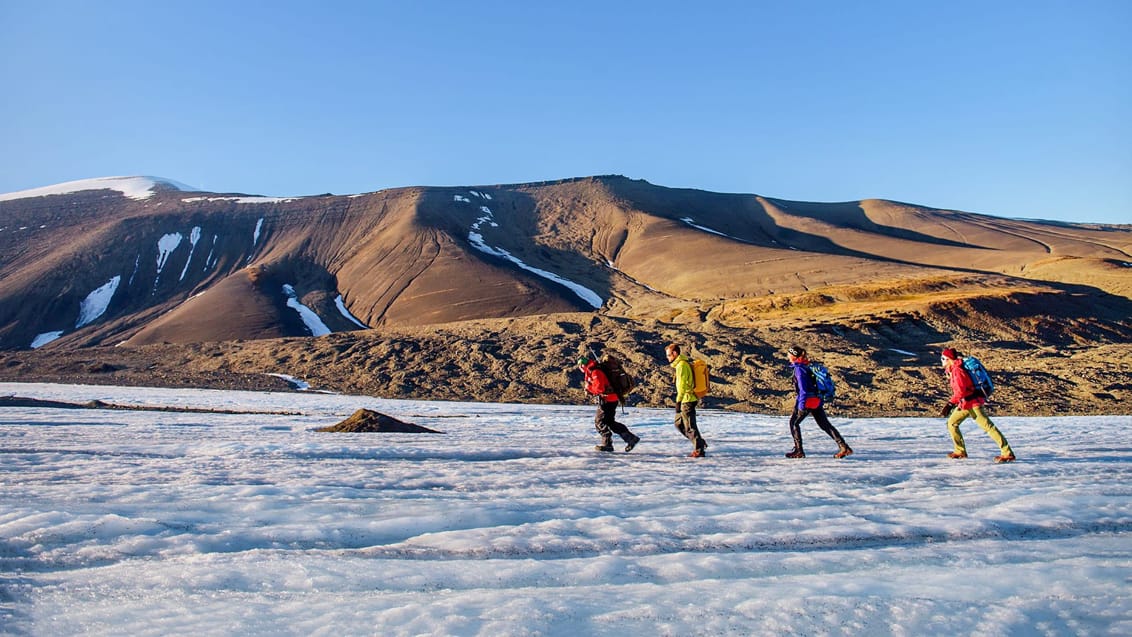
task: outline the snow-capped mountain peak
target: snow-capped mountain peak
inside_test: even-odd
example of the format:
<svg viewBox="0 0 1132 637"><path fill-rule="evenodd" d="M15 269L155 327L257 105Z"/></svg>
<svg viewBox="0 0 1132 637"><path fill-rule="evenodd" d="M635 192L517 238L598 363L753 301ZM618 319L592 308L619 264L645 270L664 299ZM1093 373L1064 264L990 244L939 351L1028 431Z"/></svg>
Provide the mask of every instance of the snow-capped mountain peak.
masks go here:
<svg viewBox="0 0 1132 637"><path fill-rule="evenodd" d="M48 186L13 192L0 195L0 201L4 201L52 195L68 194L82 191L107 189L119 191L125 196L139 201L151 197L155 186L160 185L187 192L195 192L199 189L166 178L150 176L117 176L111 177L94 178L71 181Z"/></svg>

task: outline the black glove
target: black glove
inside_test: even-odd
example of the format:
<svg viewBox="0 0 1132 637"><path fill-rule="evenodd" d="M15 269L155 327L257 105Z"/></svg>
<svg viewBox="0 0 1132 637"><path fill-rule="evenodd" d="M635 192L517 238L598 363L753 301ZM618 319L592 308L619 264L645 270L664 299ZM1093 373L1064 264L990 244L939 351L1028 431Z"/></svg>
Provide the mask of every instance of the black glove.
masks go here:
<svg viewBox="0 0 1132 637"><path fill-rule="evenodd" d="M951 413L955 406L949 402L944 404L939 413L940 417L948 417Z"/></svg>

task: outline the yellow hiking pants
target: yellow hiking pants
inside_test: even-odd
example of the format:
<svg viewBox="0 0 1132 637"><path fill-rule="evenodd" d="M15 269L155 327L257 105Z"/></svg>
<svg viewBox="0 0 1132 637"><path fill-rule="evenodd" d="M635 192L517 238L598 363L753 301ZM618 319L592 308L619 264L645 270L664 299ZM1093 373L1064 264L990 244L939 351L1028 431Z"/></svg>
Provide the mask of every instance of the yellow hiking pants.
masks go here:
<svg viewBox="0 0 1132 637"><path fill-rule="evenodd" d="M969 411L957 408L952 412L947 422L947 427L952 439L956 453L966 453L966 449L963 436L959 428L960 424L969 417L973 418L978 425L982 428L999 447L1003 456L1013 456L1012 450L1004 436L986 414L981 406L974 406Z"/></svg>

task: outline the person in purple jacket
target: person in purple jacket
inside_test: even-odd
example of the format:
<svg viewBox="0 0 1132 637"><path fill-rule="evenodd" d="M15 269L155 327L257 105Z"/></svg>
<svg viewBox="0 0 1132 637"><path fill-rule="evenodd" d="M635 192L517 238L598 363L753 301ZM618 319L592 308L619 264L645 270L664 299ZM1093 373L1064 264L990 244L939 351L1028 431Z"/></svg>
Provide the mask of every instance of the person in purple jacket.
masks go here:
<svg viewBox="0 0 1132 637"><path fill-rule="evenodd" d="M788 458L805 458L804 452L800 424L811 413L818 426L838 444L839 450L834 457L843 458L853 453L839 432L830 422L824 410L822 401L817 392L816 382L810 369L810 362L804 349L797 346L793 346L788 349L788 355L793 371L792 379L797 393L797 397L789 423L790 431L794 444L794 449L784 455Z"/></svg>

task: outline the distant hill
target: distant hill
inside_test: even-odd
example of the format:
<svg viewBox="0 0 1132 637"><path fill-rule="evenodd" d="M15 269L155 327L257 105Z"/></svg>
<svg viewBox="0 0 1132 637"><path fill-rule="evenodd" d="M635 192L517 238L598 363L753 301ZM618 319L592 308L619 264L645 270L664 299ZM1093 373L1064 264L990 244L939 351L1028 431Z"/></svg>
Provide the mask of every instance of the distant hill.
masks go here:
<svg viewBox="0 0 1132 637"><path fill-rule="evenodd" d="M568 371L556 382L550 376L597 336L659 374L651 400L662 401L667 390L650 340L671 338L700 345L719 370L750 383L749 396L723 379L719 405L773 408L756 387L772 381L743 366L773 365L788 341L807 342L834 362L844 349L844 368L855 374L872 374L898 351L913 353L915 367L933 367L931 352L948 343L1012 353L1015 364L1036 374L1041 352L1087 365L1102 381L1075 369L1067 409L1128 409L1127 346L1132 340L1132 226L1021 221L882 200L814 203L663 187L614 175L529 184L400 188L358 195L279 198L193 191L171 180L141 177L96 179L0 196L0 346L5 378L62 375L59 364L96 353L110 361L107 382L142 382L128 375L145 353L164 349L150 370L179 359L179 374L287 372L341 390L397 395L547 401L576 399ZM478 356L544 370L529 378L501 363L501 368L475 369L466 358ZM907 408L937 383L926 377L905 379ZM306 352L316 360L348 361L342 367L277 358L280 347ZM480 391L469 380L503 374L507 387ZM421 371L428 381L396 379L398 367ZM386 374L388 382L362 383L357 374ZM481 348L501 337L514 351ZM1089 359L1099 348L1108 348L1111 363ZM862 388L876 380L860 376Z"/></svg>

